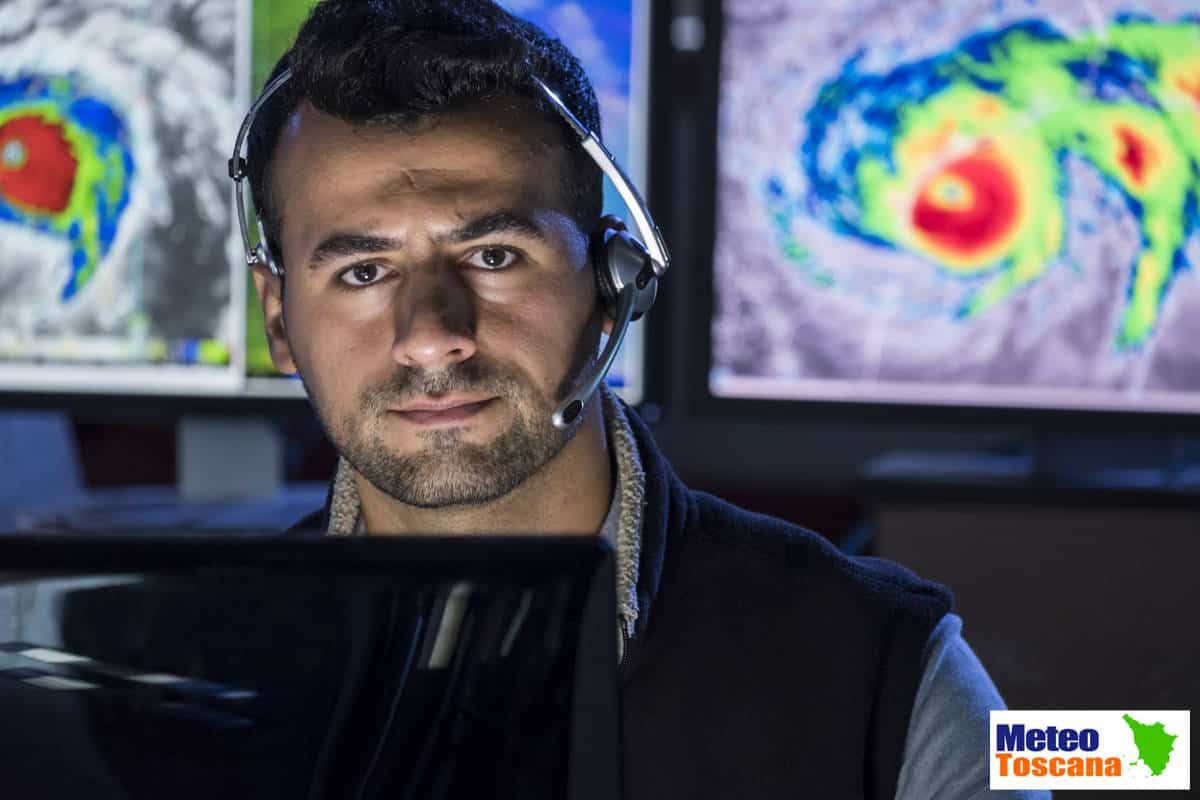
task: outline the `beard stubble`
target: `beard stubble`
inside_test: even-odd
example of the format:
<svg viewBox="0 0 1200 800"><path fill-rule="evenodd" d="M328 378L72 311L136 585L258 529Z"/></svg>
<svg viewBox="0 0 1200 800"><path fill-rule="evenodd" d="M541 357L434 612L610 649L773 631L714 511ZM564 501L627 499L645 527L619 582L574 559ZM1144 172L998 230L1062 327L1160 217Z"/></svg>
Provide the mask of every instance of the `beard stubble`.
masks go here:
<svg viewBox="0 0 1200 800"><path fill-rule="evenodd" d="M478 355L433 374L402 367L385 382L368 388L360 397L355 411L333 421L316 395L308 391L324 428L339 452L359 474L384 493L406 505L429 509L483 504L506 495L554 459L581 427L586 413L565 430L555 429L551 417L555 404L573 388L579 376L595 362L600 318L594 314L581 332L569 366L552 398L546 398L531 380L517 370L495 364ZM417 396L437 397L457 393L495 397L512 409L512 421L492 440L484 443L466 442L462 428L435 429L416 433L424 446L411 453L395 453L384 438L389 410Z"/></svg>

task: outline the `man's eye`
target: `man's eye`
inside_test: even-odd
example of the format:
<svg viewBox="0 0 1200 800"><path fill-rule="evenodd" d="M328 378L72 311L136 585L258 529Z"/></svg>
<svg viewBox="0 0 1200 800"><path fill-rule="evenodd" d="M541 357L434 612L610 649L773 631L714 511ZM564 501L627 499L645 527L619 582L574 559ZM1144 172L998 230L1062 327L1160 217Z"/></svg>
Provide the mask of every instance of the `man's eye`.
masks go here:
<svg viewBox="0 0 1200 800"><path fill-rule="evenodd" d="M340 274L339 278L344 284L354 287L363 287L378 282L386 275L386 270L378 264L370 263L363 263L351 267Z"/></svg>
<svg viewBox="0 0 1200 800"><path fill-rule="evenodd" d="M480 250L474 253L468 260L471 265L484 270L500 270L511 266L517 261L517 255L512 251L505 248L492 247Z"/></svg>

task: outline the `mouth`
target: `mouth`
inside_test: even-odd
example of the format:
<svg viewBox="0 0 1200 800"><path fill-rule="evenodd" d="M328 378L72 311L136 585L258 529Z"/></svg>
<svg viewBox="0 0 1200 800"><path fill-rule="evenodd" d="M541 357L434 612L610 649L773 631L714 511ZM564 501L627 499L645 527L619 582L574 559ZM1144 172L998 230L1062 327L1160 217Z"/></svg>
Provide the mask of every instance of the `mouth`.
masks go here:
<svg viewBox="0 0 1200 800"><path fill-rule="evenodd" d="M465 397L447 397L438 399L426 398L407 403L403 407L389 410L394 414L415 425L428 426L459 423L469 420L491 405L497 398L476 399Z"/></svg>

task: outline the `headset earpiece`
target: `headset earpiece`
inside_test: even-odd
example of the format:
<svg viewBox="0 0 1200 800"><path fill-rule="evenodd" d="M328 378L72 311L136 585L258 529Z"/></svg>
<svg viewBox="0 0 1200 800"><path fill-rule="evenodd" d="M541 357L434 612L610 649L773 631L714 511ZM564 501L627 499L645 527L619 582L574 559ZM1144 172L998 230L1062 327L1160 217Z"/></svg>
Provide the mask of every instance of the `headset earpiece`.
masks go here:
<svg viewBox="0 0 1200 800"><path fill-rule="evenodd" d="M273 257L269 248L264 245L258 245L256 248L260 259L260 263L264 263L271 275L281 280L284 278L284 272Z"/></svg>
<svg viewBox="0 0 1200 800"><path fill-rule="evenodd" d="M283 276L283 269L274 257L260 216L256 213L256 224L259 238L253 249L254 262L266 267L272 276L282 280Z"/></svg>
<svg viewBox="0 0 1200 800"><path fill-rule="evenodd" d="M603 233L603 238L594 249L594 262L597 285L607 316L615 320L618 297L628 286L636 293L632 320L637 320L651 307L656 297L657 281L647 249L641 242L626 231L608 228Z"/></svg>

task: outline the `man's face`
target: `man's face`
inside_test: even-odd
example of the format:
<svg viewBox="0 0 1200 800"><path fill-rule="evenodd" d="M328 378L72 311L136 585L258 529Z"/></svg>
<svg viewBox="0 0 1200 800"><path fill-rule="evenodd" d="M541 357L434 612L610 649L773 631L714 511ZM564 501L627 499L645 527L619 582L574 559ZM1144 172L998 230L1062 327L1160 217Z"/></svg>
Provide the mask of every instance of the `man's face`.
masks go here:
<svg viewBox="0 0 1200 800"><path fill-rule="evenodd" d="M299 371L331 440L361 475L382 491L406 503L426 507L481 503L506 494L552 459L572 437L552 427L551 411L596 353L602 324L584 236L568 214L560 184L567 161L561 133L519 101L491 101L441 115L410 130L353 126L303 105L292 117L281 138L273 174L287 291L259 273L274 361L284 372Z"/></svg>

